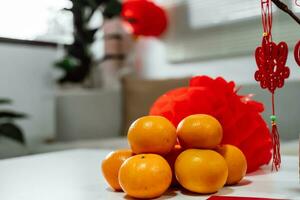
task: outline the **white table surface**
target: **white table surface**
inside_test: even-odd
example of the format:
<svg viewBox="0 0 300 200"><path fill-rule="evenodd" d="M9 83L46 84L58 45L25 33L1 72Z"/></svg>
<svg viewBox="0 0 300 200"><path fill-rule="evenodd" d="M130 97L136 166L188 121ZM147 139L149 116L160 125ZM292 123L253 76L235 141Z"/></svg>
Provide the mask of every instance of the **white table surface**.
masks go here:
<svg viewBox="0 0 300 200"><path fill-rule="evenodd" d="M132 199L121 192L114 192L109 189L102 176L100 168L100 164L102 160L109 151L107 150L72 150L60 152L43 154L31 156L9 159L0 161L0 200L97 200L128 199ZM300 188L298 170L298 157L283 157L282 169L276 173L271 173L268 167L262 169L253 174L246 176L239 186L225 187L215 195L236 196L267 197L274 198L300 199ZM206 199L209 197L178 190L168 192L159 199Z"/></svg>

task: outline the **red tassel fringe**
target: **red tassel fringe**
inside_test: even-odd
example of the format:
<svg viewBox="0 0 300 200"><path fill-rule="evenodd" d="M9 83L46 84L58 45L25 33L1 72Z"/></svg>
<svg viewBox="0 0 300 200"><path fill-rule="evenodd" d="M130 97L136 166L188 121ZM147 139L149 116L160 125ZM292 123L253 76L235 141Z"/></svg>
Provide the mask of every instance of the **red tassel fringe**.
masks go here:
<svg viewBox="0 0 300 200"><path fill-rule="evenodd" d="M272 134L273 150L273 154L272 169L273 172L274 168L277 172L279 170L281 162L280 147L279 135L277 127L276 122L272 122Z"/></svg>
<svg viewBox="0 0 300 200"><path fill-rule="evenodd" d="M272 125L272 132L271 130L272 135L273 153L272 167L272 171L275 169L277 171L279 170L281 162L280 147L279 134L276 122L275 107L275 101L274 92L272 92L272 116L270 117Z"/></svg>

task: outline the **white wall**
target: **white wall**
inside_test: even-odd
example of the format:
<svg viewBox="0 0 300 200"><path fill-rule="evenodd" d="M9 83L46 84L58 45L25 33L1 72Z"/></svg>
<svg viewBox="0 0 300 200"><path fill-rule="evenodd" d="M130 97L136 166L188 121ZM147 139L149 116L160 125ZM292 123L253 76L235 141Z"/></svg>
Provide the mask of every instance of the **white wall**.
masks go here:
<svg viewBox="0 0 300 200"><path fill-rule="evenodd" d="M160 40L153 38L139 38L136 49L141 58L137 59L142 61L143 70L141 75L151 78L157 78L198 75L221 76L227 79L233 80L239 83L245 83L254 82L253 75L256 69L256 64L252 53L244 54L250 50L254 53L255 48L261 42L261 22L260 18L255 19L241 23L232 24L208 29L196 29L191 26L191 10L188 5L192 3L199 4L195 1L177 0L154 0L164 7L168 16L168 28ZM285 14L281 13L274 15L274 23L273 34L276 42L282 40L287 41L289 46L293 47L299 38L299 30L295 22ZM291 69L291 74L290 79L300 79L300 68L297 67L293 57L293 52L289 52L288 65ZM170 63L167 58L171 59L175 57L177 61L183 58L189 59L204 58L207 52L214 56L210 59L190 62ZM216 55L229 55L232 57L227 57L218 58ZM193 21L197 20L198 18L194 18ZM234 57L230 55L239 55Z"/></svg>
<svg viewBox="0 0 300 200"><path fill-rule="evenodd" d="M56 58L56 49L48 47L37 47L14 44L0 44L0 97L6 97L11 98L15 103L7 108L12 108L13 110L25 112L30 116L28 119L18 121L24 130L28 146L31 147L35 144L53 136L54 132L54 90L53 69L52 64Z"/></svg>
<svg viewBox="0 0 300 200"><path fill-rule="evenodd" d="M141 38L136 45L137 51L140 54L143 67L142 76L149 78L154 78L177 77L181 76L204 75L208 75L213 77L222 76L228 80L233 80L238 83L249 83L254 82L254 73L256 69L256 65L255 60L253 55L249 55L234 57L223 58L210 60L193 62L187 63L180 63L176 64L168 62L167 57L166 47L163 41L155 38ZM288 62L287 63L291 70L291 74L289 80L300 79L300 68L296 64L293 57L293 52L289 52Z"/></svg>
<svg viewBox="0 0 300 200"><path fill-rule="evenodd" d="M142 39L137 45L138 51L142 57L143 67L142 76L149 78L159 78L185 76L200 75L208 75L213 77L222 76L228 80L234 80L238 85L247 84L243 86L240 94L246 94L248 93L255 94L255 99L264 103L266 109L263 115L266 121L269 121L269 117L271 113L271 97L269 92L260 88L259 83L255 83L254 77L254 73L256 69L256 64L253 55L226 58L188 63L174 64L168 62L166 54L166 49L163 42L153 39ZM289 58L287 63L291 70L290 78L288 78L289 84L284 85L286 86L276 92L276 110L278 118L280 122L279 127L280 136L283 142L285 140L297 139L300 131L298 118L299 112L299 93L300 67L297 67L293 57L293 52L289 52ZM294 82L290 80L298 80L298 82Z"/></svg>

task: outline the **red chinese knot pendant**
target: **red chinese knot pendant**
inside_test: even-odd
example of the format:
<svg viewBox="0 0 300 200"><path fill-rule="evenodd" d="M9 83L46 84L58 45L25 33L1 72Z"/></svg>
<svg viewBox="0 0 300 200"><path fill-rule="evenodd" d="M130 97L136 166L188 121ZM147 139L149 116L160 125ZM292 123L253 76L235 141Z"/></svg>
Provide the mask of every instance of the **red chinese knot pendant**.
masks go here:
<svg viewBox="0 0 300 200"><path fill-rule="evenodd" d="M299 67L300 67L300 42L299 40L295 46L294 51L294 56L295 60Z"/></svg>
<svg viewBox="0 0 300 200"><path fill-rule="evenodd" d="M264 89L268 89L272 94L277 88L281 88L284 84L284 80L289 77L290 71L286 64L288 53L288 47L285 42L281 42L277 45L273 42L268 40L267 37L263 37L262 45L256 49L255 54L256 63L258 68L254 75L256 81L260 82L260 86Z"/></svg>

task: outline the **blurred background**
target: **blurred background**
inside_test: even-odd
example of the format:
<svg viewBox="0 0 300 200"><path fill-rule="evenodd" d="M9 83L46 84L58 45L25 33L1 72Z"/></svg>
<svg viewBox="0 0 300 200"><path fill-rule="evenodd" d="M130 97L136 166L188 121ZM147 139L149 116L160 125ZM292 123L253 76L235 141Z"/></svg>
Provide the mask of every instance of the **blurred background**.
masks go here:
<svg viewBox="0 0 300 200"><path fill-rule="evenodd" d="M228 80L232 80L241 87L240 93L245 94L250 93L255 94L254 98L265 103L264 118L269 121L270 109L270 95L268 91L263 91L254 80L253 75L256 70L254 55L255 48L260 45L262 33L260 1L246 0L209 0L152 0L156 7L152 10L142 6L128 7L128 12L124 11L124 1L112 0L0 0L0 158L4 158L76 148L97 148L112 149L126 147L127 143L124 137L130 123L136 118L147 114L150 107L157 97L171 89L187 85L189 78L196 75L221 76ZM286 41L290 48L287 65L291 68L291 74L284 88L277 92L277 104L280 132L282 140L283 151L293 154L298 151L297 143L300 130L299 126L300 70L293 57L293 48L299 39L300 31L297 23L274 6L274 15L273 34L275 42ZM293 1L284 1L299 17L300 9ZM155 9L160 10L154 15L146 14Z"/></svg>

